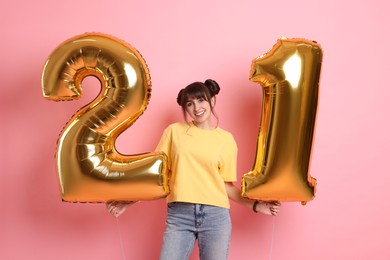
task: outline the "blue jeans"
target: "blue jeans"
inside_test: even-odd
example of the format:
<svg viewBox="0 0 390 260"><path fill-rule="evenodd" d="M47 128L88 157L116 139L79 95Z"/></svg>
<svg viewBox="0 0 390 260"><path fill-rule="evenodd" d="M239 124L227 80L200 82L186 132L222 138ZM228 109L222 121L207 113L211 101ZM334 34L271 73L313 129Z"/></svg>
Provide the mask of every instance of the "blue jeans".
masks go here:
<svg viewBox="0 0 390 260"><path fill-rule="evenodd" d="M207 205L187 203L178 202L168 203L168 211L167 215L166 228L163 239L163 243L160 256L160 260L183 260L188 259L193 249L196 240L198 240L200 260L220 260L228 258L228 253L232 228L229 209Z"/></svg>

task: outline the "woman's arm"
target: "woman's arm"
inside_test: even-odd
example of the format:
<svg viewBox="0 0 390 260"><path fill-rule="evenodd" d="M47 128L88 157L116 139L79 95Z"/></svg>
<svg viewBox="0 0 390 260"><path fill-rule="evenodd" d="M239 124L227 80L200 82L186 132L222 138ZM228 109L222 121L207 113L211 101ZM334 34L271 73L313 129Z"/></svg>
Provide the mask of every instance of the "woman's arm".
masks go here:
<svg viewBox="0 0 390 260"><path fill-rule="evenodd" d="M225 182L225 188L227 192L229 199L230 199L239 204L251 209L256 212L260 212L266 215L276 215L279 213L280 207L280 203L276 201L258 201L245 198L241 196L241 191L231 182Z"/></svg>

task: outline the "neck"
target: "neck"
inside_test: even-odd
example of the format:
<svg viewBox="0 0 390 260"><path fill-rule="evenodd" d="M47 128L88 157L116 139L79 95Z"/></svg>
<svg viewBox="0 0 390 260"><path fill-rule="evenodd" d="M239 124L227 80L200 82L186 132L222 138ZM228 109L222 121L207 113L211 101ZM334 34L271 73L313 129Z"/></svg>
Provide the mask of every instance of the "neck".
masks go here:
<svg viewBox="0 0 390 260"><path fill-rule="evenodd" d="M204 130L213 130L217 127L215 126L210 122L197 123L193 121L191 122L197 127Z"/></svg>

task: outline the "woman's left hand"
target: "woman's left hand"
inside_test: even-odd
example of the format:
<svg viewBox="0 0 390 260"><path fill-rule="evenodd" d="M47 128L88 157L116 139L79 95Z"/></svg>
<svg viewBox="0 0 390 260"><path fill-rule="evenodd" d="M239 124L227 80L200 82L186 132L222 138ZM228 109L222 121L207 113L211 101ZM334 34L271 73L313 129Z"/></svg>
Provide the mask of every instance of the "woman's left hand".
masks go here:
<svg viewBox="0 0 390 260"><path fill-rule="evenodd" d="M125 212L128 206L133 204L136 202L130 202L132 201L126 202L122 202L112 201L106 203L106 207L109 213L110 213L116 217L118 217L123 213Z"/></svg>
<svg viewBox="0 0 390 260"><path fill-rule="evenodd" d="M258 201L258 204L257 202L254 209L256 212L260 212L266 215L270 215L275 216L279 213L280 209L281 203L277 201Z"/></svg>

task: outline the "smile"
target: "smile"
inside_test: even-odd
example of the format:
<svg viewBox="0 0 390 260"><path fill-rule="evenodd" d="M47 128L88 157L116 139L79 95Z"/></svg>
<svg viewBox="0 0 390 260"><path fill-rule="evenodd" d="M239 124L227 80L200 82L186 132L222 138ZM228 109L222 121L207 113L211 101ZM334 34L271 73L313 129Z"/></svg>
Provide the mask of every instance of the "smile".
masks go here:
<svg viewBox="0 0 390 260"><path fill-rule="evenodd" d="M197 116L201 116L206 112L204 110L196 113L193 113Z"/></svg>

